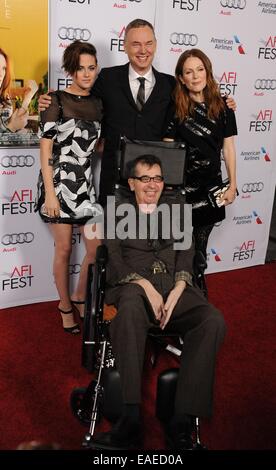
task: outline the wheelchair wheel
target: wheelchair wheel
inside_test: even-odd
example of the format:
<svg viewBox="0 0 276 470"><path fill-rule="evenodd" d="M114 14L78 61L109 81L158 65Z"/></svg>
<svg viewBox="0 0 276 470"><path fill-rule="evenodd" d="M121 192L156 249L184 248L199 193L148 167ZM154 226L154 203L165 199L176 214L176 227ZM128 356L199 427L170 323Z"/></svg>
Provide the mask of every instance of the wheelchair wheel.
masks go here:
<svg viewBox="0 0 276 470"><path fill-rule="evenodd" d="M96 381L92 381L88 387L82 387L73 389L71 393L70 400L70 404L73 414L83 426L89 427L91 422L91 415L92 409L94 402L94 397L93 392L95 388ZM98 410L97 421L98 423L100 420L100 413Z"/></svg>

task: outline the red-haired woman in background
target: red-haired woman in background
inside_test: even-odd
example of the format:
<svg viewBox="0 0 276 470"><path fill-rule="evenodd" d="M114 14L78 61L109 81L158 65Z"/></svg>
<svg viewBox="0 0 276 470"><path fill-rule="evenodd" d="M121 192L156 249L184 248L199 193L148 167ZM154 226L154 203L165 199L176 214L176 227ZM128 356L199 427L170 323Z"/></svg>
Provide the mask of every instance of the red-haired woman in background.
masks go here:
<svg viewBox="0 0 276 470"><path fill-rule="evenodd" d="M25 109L21 108L17 109L13 112L12 100L11 102L10 96L11 76L10 61L8 55L0 47L0 134L3 133L15 132L22 129L26 126L27 122L28 114Z"/></svg>

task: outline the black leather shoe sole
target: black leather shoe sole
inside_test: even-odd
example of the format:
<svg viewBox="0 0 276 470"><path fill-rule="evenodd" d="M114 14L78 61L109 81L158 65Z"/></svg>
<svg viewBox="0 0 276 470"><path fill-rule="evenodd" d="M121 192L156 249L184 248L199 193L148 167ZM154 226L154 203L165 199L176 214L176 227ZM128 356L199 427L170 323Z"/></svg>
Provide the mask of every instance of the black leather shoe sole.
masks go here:
<svg viewBox="0 0 276 470"><path fill-rule="evenodd" d="M89 448L91 449L100 450L134 450L141 449L142 447L142 439L140 438L136 438L136 439L132 441L124 442L119 443L113 440L111 435L110 437L105 435L103 441L102 439L102 442L100 438L92 439L89 444Z"/></svg>
<svg viewBox="0 0 276 470"><path fill-rule="evenodd" d="M166 436L166 440L167 446L170 450L179 451L192 451L194 450L194 446L192 440L178 437L173 437L167 433Z"/></svg>

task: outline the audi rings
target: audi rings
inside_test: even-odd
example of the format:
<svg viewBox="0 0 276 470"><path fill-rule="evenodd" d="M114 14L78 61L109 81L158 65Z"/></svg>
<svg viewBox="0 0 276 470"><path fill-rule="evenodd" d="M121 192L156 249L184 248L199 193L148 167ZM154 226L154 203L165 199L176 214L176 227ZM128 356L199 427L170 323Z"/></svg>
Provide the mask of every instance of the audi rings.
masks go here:
<svg viewBox="0 0 276 470"><path fill-rule="evenodd" d="M190 46L194 47L198 42L198 38L197 35L194 34L182 33L173 32L170 36L170 42L174 45L181 45Z"/></svg>
<svg viewBox="0 0 276 470"><path fill-rule="evenodd" d="M61 26L58 31L58 37L63 40L68 40L72 41L77 40L81 40L87 42L91 38L91 34L90 30L81 28L77 28L71 27Z"/></svg>
<svg viewBox="0 0 276 470"><path fill-rule="evenodd" d="M241 10L245 8L246 4L246 0L221 0L220 3L222 7L225 7L237 9L241 9Z"/></svg>
<svg viewBox="0 0 276 470"><path fill-rule="evenodd" d="M256 90L275 90L276 88L276 79L256 79L254 86Z"/></svg>
<svg viewBox="0 0 276 470"><path fill-rule="evenodd" d="M20 167L20 168L33 166L35 162L35 160L34 156L30 155L6 155L1 158L1 166L4 168L13 168Z"/></svg>
<svg viewBox="0 0 276 470"><path fill-rule="evenodd" d="M31 232L24 232L26 233L21 232L23 233L18 233L6 234L2 237L1 242L2 244L6 246L19 244L30 243L34 240L34 234Z"/></svg>
<svg viewBox="0 0 276 470"><path fill-rule="evenodd" d="M243 193L260 192L262 191L264 187L264 183L262 182L257 182L253 183L247 183L243 185L242 190Z"/></svg>
<svg viewBox="0 0 276 470"><path fill-rule="evenodd" d="M79 264L69 264L69 275L79 274L81 269L81 265Z"/></svg>

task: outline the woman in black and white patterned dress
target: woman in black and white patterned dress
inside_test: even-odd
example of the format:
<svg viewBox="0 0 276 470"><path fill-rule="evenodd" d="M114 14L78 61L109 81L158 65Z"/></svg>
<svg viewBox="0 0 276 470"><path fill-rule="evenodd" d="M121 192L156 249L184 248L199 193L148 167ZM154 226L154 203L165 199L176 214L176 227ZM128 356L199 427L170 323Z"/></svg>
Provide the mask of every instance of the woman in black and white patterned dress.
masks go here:
<svg viewBox="0 0 276 470"><path fill-rule="evenodd" d="M61 314L64 330L75 335L80 332L79 326L74 320L74 307L78 310L82 318L86 286L87 268L90 263L94 262L96 249L101 242L97 239L87 239L88 226L84 231L85 222L101 213L96 203L91 164L99 136L102 113L102 105L100 100L90 95L90 91L98 74L96 50L92 44L76 41L66 48L63 57L63 68L72 78L72 85L63 91L53 92L51 106L41 113L40 132L40 147L41 171L39 176L36 208L44 222L49 223L55 240L54 271L55 280L60 299L58 308ZM75 224L79 224L84 240L86 252L81 268L78 284L71 300L69 290L69 275L68 271L72 245L72 229Z"/></svg>

